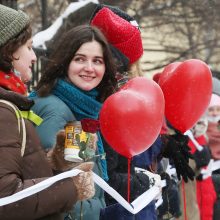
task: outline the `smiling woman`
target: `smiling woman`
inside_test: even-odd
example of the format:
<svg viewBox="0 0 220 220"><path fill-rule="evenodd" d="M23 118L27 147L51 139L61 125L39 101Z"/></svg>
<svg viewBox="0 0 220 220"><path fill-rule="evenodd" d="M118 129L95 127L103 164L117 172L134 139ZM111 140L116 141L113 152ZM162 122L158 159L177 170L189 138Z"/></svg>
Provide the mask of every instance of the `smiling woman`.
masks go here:
<svg viewBox="0 0 220 220"><path fill-rule="evenodd" d="M108 44L103 34L96 27L92 27L88 25L82 25L74 28L65 33L58 43L54 43L54 48L45 70L36 88L36 91L31 94L36 104L31 108L44 119L43 123L36 128L46 152L55 145L57 132L63 129L67 122L72 121L80 121L85 118L98 119L99 112L105 99L114 92L116 87L115 66L113 58ZM83 209L83 220L98 220L101 208L105 208L104 193L101 188L96 187L95 195L92 199L84 200L82 205ZM102 157L95 157L94 160L95 165L93 171L106 180L108 179L106 167L106 160ZM73 209L71 215L73 219L81 219L80 202ZM96 134L98 138L96 154L104 154L102 141L98 131Z"/></svg>
<svg viewBox="0 0 220 220"><path fill-rule="evenodd" d="M88 91L98 86L100 82L101 82L104 75L105 69L105 63L103 59L103 51L101 45L96 41L92 41L83 44L76 53L71 62L68 69L68 73L67 74L69 79L74 85L83 90Z"/></svg>

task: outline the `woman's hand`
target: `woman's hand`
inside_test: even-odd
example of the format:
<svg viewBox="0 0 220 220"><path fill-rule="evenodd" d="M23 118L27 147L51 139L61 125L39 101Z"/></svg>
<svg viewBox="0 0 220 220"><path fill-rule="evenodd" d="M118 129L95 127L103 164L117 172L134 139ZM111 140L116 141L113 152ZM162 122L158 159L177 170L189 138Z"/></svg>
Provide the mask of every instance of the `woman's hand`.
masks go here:
<svg viewBox="0 0 220 220"><path fill-rule="evenodd" d="M47 157L50 164L52 168L53 169L57 171L66 171L75 167L79 165L81 163L71 162L64 159L65 139L65 132L64 130L60 130L57 134L56 139L56 145L47 153Z"/></svg>
<svg viewBox="0 0 220 220"><path fill-rule="evenodd" d="M77 199L81 201L81 200L85 200L90 198L94 196L95 192L94 182L93 180L92 171L94 164L93 162L86 162L82 163L78 166L74 168L77 169L84 171L84 172L79 173L78 175L73 177L73 182L76 187L77 191Z"/></svg>

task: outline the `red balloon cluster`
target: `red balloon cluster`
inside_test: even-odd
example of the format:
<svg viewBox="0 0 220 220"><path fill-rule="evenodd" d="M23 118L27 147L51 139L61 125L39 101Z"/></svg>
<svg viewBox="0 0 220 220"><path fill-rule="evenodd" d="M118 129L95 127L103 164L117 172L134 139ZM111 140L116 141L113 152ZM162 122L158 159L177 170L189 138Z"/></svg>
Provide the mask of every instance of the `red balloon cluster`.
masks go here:
<svg viewBox="0 0 220 220"><path fill-rule="evenodd" d="M141 153L149 148L158 136L162 126L164 115L164 107L166 117L173 127L183 133L193 126L206 110L210 101L212 90L212 75L208 66L202 61L195 59L191 59L183 62L179 62L168 64L160 75L158 84L152 80L142 77L137 77L129 81L116 93L112 95L105 101L101 110L99 119L101 131L104 137L111 147L120 154L128 158Z"/></svg>
<svg viewBox="0 0 220 220"><path fill-rule="evenodd" d="M120 154L128 158L141 153L149 148L158 136L162 125L164 114L164 99L162 91L158 85L152 80L142 77L137 77L132 79L123 86L121 90L110 96L104 103L100 113L100 126L102 134L111 147Z"/></svg>
<svg viewBox="0 0 220 220"><path fill-rule="evenodd" d="M210 70L208 66L203 62L199 60L195 59L191 59L183 62L172 63L165 67L161 75L159 80L159 84L163 92L165 100L165 115L167 119L171 124L175 128L183 133L194 125L203 114L206 110L210 101L212 90L212 75Z"/></svg>

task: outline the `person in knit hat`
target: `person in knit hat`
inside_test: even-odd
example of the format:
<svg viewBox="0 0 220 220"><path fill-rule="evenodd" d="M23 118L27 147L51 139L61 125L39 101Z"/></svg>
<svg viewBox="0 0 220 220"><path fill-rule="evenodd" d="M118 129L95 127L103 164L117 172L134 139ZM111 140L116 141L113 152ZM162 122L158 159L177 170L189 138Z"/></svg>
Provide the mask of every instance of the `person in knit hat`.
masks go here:
<svg viewBox="0 0 220 220"><path fill-rule="evenodd" d="M36 57L34 52L32 49L32 43L30 21L27 15L21 11L16 11L12 9L5 6L1 5L0 10L1 19L0 20L0 71L0 85L7 89L12 89L17 92L21 94L27 94L26 86L23 84L31 80L31 70L32 64L36 61Z"/></svg>
<svg viewBox="0 0 220 220"><path fill-rule="evenodd" d="M132 64L136 62L143 54L143 47L140 32L136 25L124 19L119 16L115 16L116 14L108 8L107 7L103 7L102 9L97 12L94 16L91 21L91 25L97 26L104 34L108 40L108 42L116 48L129 59L129 63Z"/></svg>
<svg viewBox="0 0 220 220"><path fill-rule="evenodd" d="M128 79L138 76L143 76L140 66L140 59L143 54L143 46L139 27L132 17L118 8L106 5L98 5L89 23L99 28L104 34L111 45L117 50L130 60L127 66L127 71L121 73L122 77L119 81L121 87ZM126 160L116 153L112 151L110 145L109 147L106 142L106 155L108 163L108 169L110 178L109 183L114 188L126 199ZM135 157L133 161L135 166L141 167L147 169L153 169L158 154L161 153L162 145L160 138L159 139L145 152ZM123 215L126 215L128 219L132 217L117 204L111 205L114 201L106 195L107 203L110 204L109 209L104 210L103 219L107 219L106 214L110 220L110 218L116 219ZM148 206L135 216L136 218L147 219L155 219L156 217L154 204L152 203ZM131 198L133 199L140 195L143 191L147 189L146 180L143 184L144 177L138 179L140 186L136 188L135 180L135 176L131 176L134 181L134 185L133 190L134 188L133 195L131 189ZM186 162L182 167L185 169L181 169L181 174L184 174L184 178L187 179L189 175L191 179L194 174ZM180 152L179 154L183 160L184 159ZM142 160L144 163L140 164ZM176 161L181 161L177 159ZM122 64L123 60L121 60Z"/></svg>
<svg viewBox="0 0 220 220"><path fill-rule="evenodd" d="M211 98L208 108L207 113L207 117L210 123L211 122L218 122L220 119L220 96L216 94L213 93L211 97Z"/></svg>
<svg viewBox="0 0 220 220"><path fill-rule="evenodd" d="M91 18L90 23L91 25L96 26L100 29L108 40L109 44L116 50L112 52L117 55L117 50L121 55L117 58L120 58L120 60L126 68L125 69L129 70L133 77L137 76L142 74L140 66L140 59L143 54L143 47L141 35L140 31L139 26L133 17L129 16L128 14L116 7L103 5L98 5ZM125 62L127 57L128 63Z"/></svg>
<svg viewBox="0 0 220 220"><path fill-rule="evenodd" d="M205 168L208 164L210 162L211 156L210 150L207 146L207 137L206 133L208 125L208 122L206 116L202 116L197 122L191 129L192 135L197 143L202 147L200 151L197 149L195 144L189 139L188 146L190 147L190 151L193 156L189 161L191 167L197 175L196 179L185 184L184 185L180 184L181 208L186 210L185 212L186 216L182 215L178 220L182 220L186 218L194 220L207 219L205 220L212 219L210 217L212 212L215 193L213 185L211 181L209 180L204 181L200 178L198 178L201 168ZM207 199L207 203L205 200L207 191L209 191L210 195ZM184 188L185 203L184 202L183 192L182 194ZM210 216L207 218L208 214Z"/></svg>
<svg viewBox="0 0 220 220"><path fill-rule="evenodd" d="M219 79L213 77L213 92L209 106L206 112L207 117L208 121L208 127L207 131L208 141L208 145L211 151L212 157L215 161L220 159L220 83ZM219 187L220 183L220 170L217 170L212 173L212 179L215 189L216 195L216 199L214 204L213 213L213 218L211 219L215 220L220 219L220 191Z"/></svg>
<svg viewBox="0 0 220 220"><path fill-rule="evenodd" d="M213 158L216 159L220 159L220 123L219 125L220 119L220 96L216 95L217 94L212 94L211 99L209 106L207 110L207 118L209 122L208 125L207 133L208 137L208 143L212 153Z"/></svg>
<svg viewBox="0 0 220 220"><path fill-rule="evenodd" d="M212 158L219 159L218 155L219 141L220 136L219 135L218 124L220 112L220 97L215 94L219 85L218 84L218 79L214 80L216 85L213 85L213 93L210 101L209 106L206 112L197 122L192 128L191 130L195 140L203 148L200 150L197 149L195 144L190 139L189 144L193 157L195 165L191 163L195 170L197 174L196 183L194 188L189 188L188 184L185 185L186 195L186 205L188 202L189 206L187 208L187 217L191 219L202 219L206 220L213 219L219 219L220 215L219 206L220 208L220 189L219 191L220 177L219 172L210 174L210 176L204 178L199 172L201 168L206 168ZM196 207L197 205L199 209L199 212L193 211L191 209ZM195 202L194 194L196 193L197 197L197 201Z"/></svg>
<svg viewBox="0 0 220 220"><path fill-rule="evenodd" d="M28 111L34 103L26 97L26 86L23 84L31 79L31 68L36 59L32 46L31 30L29 17L21 11L17 11L0 4L0 113L0 198L11 196L24 190L53 176L53 171L52 166L57 172L59 171L52 161L50 164L44 152L32 123L40 123L40 118L32 112ZM93 164L88 164L83 164L77 167L83 171L80 175L59 181L48 188L33 195L14 202L8 200L9 203L0 206L0 219L16 220L33 219L45 219L62 220L62 212L67 211L78 201L86 199L94 195L94 184L91 171Z"/></svg>
<svg viewBox="0 0 220 220"><path fill-rule="evenodd" d="M125 12L118 8L112 6L99 4L91 17L90 24L99 28L103 32L111 46L113 54L118 63L125 68L118 68L118 86L119 88L130 79L136 76L143 76L139 65L140 59L143 54L143 48L141 36L138 26L133 17L130 16ZM132 201L150 188L150 182L155 180L149 178L145 173L136 173L134 167L140 167L146 169L151 166L161 148L161 144L160 141L156 141L153 147L150 148L151 150L141 155L137 156L137 158L132 161L130 182L131 186L130 196ZM103 137L104 147L106 152L107 164L109 179L108 183L112 187L126 199L127 197L127 159L116 152L110 147ZM147 219L152 220L156 219L155 203L151 202L148 206L135 215L131 214L112 198L110 195L106 194L105 198L107 206L107 208L101 210L100 220L105 219L137 219ZM126 64L126 59L129 61ZM120 53L120 56L116 55Z"/></svg>

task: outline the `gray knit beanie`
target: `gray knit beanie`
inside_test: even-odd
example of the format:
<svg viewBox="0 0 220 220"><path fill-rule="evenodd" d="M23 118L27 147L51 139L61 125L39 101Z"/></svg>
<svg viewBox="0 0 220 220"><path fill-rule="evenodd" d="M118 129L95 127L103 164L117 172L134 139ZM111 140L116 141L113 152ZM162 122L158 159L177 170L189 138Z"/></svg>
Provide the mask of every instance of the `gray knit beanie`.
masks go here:
<svg viewBox="0 0 220 220"><path fill-rule="evenodd" d="M20 11L17 11L13 9L0 4L0 47L4 45L8 40L14 37L20 33L26 26L30 21L28 16L23 12L19 10Z"/></svg>

